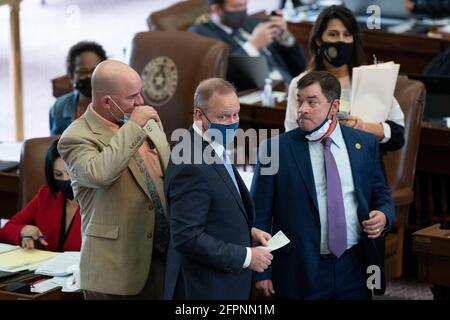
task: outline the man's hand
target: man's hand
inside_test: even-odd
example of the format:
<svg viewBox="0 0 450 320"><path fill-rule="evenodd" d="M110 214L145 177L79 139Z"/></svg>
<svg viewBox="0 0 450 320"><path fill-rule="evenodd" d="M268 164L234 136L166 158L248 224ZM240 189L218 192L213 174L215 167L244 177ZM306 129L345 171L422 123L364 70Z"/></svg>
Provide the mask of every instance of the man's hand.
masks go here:
<svg viewBox="0 0 450 320"><path fill-rule="evenodd" d="M252 253L251 260L250 264L248 268L254 271L258 272L262 272L267 269L270 264L273 257L269 250L261 247L255 247L251 248Z"/></svg>
<svg viewBox="0 0 450 320"><path fill-rule="evenodd" d="M274 38L280 34L280 28L272 22L272 21L259 23L253 31L249 41L253 46L257 49L265 48L272 43Z"/></svg>
<svg viewBox="0 0 450 320"><path fill-rule="evenodd" d="M413 12L415 5L414 1L410 0L404 0L405 9L408 14L411 14Z"/></svg>
<svg viewBox="0 0 450 320"><path fill-rule="evenodd" d="M146 105L142 105L140 106L136 106L130 116L129 120L133 121L134 122L142 128L150 119L154 119L157 123L161 120L160 119L157 112L153 107Z"/></svg>
<svg viewBox="0 0 450 320"><path fill-rule="evenodd" d="M264 280L256 282L254 286L256 291L256 295L260 297L270 297L275 294L275 292L273 288L273 285L272 280Z"/></svg>
<svg viewBox="0 0 450 320"><path fill-rule="evenodd" d="M273 28L277 28L278 29L278 33L276 37L278 41L286 41L288 36L290 34L288 29L287 22L281 17L276 16L272 16L270 17L270 21L272 24Z"/></svg>
<svg viewBox="0 0 450 320"><path fill-rule="evenodd" d="M271 236L270 234L259 229L253 227L251 230L252 242L253 246L259 246L257 245L267 246L269 245L268 242L271 238Z"/></svg>
<svg viewBox="0 0 450 320"><path fill-rule="evenodd" d="M370 219L368 220L363 221L362 223L364 227L364 232L366 232L367 233L369 238L375 238L379 237L382 233L386 224L386 217L384 213L380 211L376 210L372 210L369 214Z"/></svg>
<svg viewBox="0 0 450 320"><path fill-rule="evenodd" d="M34 249L34 242L35 240L39 240L42 245L47 246L48 244L45 239L42 239L43 235L38 227L31 225L27 225L21 229L20 235L22 238L21 244L22 248L27 249Z"/></svg>

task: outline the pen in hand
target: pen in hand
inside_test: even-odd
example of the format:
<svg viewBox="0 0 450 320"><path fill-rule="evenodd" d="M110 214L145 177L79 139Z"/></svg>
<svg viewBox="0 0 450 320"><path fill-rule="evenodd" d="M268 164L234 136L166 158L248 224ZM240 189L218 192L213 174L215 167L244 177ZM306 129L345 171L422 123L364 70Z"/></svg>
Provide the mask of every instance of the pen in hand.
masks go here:
<svg viewBox="0 0 450 320"><path fill-rule="evenodd" d="M35 245L34 240L38 240L43 246L48 246L48 244L46 240L48 237L42 234L38 227L31 225L25 225L27 226L23 227L20 233L21 244L22 248L27 249L34 249Z"/></svg>
<svg viewBox="0 0 450 320"><path fill-rule="evenodd" d="M21 235L20 238L23 239L33 239L34 237L40 239L46 239L49 237L47 236L42 235L36 236L31 236L25 235Z"/></svg>

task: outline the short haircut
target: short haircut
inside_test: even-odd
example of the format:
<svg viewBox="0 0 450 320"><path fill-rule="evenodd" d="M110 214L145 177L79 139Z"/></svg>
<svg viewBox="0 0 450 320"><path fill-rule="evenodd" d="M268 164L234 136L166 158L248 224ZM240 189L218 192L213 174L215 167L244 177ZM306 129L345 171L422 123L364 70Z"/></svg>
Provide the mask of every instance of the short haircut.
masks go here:
<svg viewBox="0 0 450 320"><path fill-rule="evenodd" d="M325 71L310 71L297 82L297 89L301 90L313 84L318 83L324 96L326 97L328 102L331 102L332 100L339 99L341 94L341 87L340 83L336 77L332 73Z"/></svg>
<svg viewBox="0 0 450 320"><path fill-rule="evenodd" d="M81 41L71 47L67 56L66 60L67 74L73 78L75 70L75 63L76 57L80 55L85 52L93 52L99 57L102 62L107 59L106 53L102 46L95 42L85 41Z"/></svg>
<svg viewBox="0 0 450 320"><path fill-rule="evenodd" d="M210 78L200 82L196 89L194 96L194 107L206 111L208 106L207 103L210 98L214 93L218 93L220 95L224 95L232 92L236 93L236 90L232 84L225 80L220 78Z"/></svg>
<svg viewBox="0 0 450 320"><path fill-rule="evenodd" d="M53 171L53 165L55 160L60 157L60 155L57 149L57 145L59 140L59 138L51 143L48 149L45 160L45 174L47 185L48 185L53 196L56 197L56 192L57 194L58 189L55 182Z"/></svg>

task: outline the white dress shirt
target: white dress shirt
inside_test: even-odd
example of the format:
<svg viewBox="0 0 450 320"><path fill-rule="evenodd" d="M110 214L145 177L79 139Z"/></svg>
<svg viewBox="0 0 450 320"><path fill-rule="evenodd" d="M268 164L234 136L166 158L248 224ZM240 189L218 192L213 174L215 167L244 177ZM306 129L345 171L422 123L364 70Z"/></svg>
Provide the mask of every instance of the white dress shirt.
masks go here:
<svg viewBox="0 0 450 320"><path fill-rule="evenodd" d="M229 157L224 146L215 141L211 141L211 139L207 132L203 133L200 125L195 122L193 124L193 128L196 133L200 135L203 139L209 143L217 155L222 159L223 157L223 153L225 152L226 161L230 161ZM243 264L243 268L247 268L250 264L252 256L251 248L247 247L246 248L246 256L245 260ZM239 174L237 173L235 172L235 174Z"/></svg>
<svg viewBox="0 0 450 320"><path fill-rule="evenodd" d="M357 244L360 239L362 229L358 219L357 212L358 206L352 174L350 161L339 123L329 137L334 141L331 145L331 152L335 159L340 177L345 211L347 229L347 249ZM320 140L315 142L308 142L317 198L321 227L321 231L320 254L329 254L328 243L327 210L327 187L325 166L324 153L324 147Z"/></svg>

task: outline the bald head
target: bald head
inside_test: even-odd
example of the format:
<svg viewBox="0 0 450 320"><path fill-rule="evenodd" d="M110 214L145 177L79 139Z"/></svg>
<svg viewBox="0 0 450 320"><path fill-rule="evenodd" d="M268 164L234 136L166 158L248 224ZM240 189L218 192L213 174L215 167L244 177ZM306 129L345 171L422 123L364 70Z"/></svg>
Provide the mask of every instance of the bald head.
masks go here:
<svg viewBox="0 0 450 320"><path fill-rule="evenodd" d="M118 95L123 94L122 89L130 85L140 87L141 83L140 77L137 72L128 65L119 61L113 60L107 60L102 62L96 67L92 76L92 82L93 98L107 94L112 95Z"/></svg>

